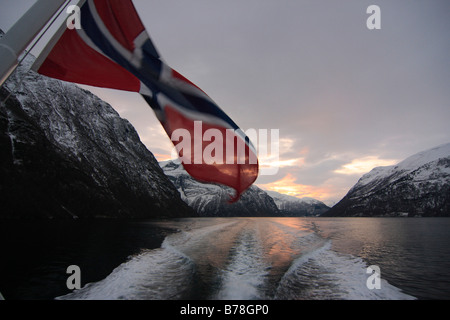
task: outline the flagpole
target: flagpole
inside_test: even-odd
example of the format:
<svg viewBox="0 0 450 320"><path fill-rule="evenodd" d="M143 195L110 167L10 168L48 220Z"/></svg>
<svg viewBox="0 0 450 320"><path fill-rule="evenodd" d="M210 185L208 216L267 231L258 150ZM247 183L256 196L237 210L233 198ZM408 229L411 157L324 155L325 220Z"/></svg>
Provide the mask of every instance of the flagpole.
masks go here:
<svg viewBox="0 0 450 320"><path fill-rule="evenodd" d="M17 66L19 56L24 52L27 47L47 23L55 14L58 10L67 0L54 0L50 1L46 0L38 0L10 29L0 40L0 86L2 85Z"/></svg>

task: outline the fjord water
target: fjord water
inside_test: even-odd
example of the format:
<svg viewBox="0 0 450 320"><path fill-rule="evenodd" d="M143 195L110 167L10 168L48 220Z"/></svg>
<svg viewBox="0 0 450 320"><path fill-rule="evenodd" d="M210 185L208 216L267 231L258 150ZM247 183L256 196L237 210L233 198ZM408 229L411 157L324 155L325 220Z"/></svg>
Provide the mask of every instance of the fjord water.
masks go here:
<svg viewBox="0 0 450 320"><path fill-rule="evenodd" d="M26 228L27 232L1 231L10 235L8 245L2 235L2 245L9 254L2 259L0 290L6 298L61 299L283 299L450 299L450 293L450 219L440 218L188 218L162 221L121 222L99 221L92 224L82 223ZM66 289L66 267L73 264L81 267L82 289L73 291ZM367 284L369 265L377 265L381 272L381 289L369 289ZM46 239L43 246L42 231Z"/></svg>

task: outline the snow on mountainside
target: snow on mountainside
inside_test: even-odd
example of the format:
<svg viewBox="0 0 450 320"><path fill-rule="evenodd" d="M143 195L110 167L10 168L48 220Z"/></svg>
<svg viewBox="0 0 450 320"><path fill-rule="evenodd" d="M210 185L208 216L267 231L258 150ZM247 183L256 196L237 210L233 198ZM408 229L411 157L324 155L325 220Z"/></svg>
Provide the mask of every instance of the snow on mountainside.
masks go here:
<svg viewBox="0 0 450 320"><path fill-rule="evenodd" d="M213 216L222 217L241 216L245 217L270 216L280 216L280 213L272 198L265 192L256 186L252 186L241 196L240 200L232 204L226 203L235 192L230 188L220 185L202 183L194 179L186 172L181 164L170 161L160 162L160 166L180 193L182 199L201 216Z"/></svg>
<svg viewBox="0 0 450 320"><path fill-rule="evenodd" d="M414 181L418 182L429 179L436 179L441 180L441 183L446 183L450 169L445 167L444 167L439 170L443 170L441 175L432 174L436 167L432 165L424 167L426 165L438 161L439 159L448 158L450 155L450 143L433 148L429 150L420 152L406 159L394 166L378 167L366 174L360 179L355 187L360 187L370 185L374 187L379 182L386 183L388 178L393 179L411 173L419 168L423 167L421 170L413 175Z"/></svg>
<svg viewBox="0 0 450 320"><path fill-rule="evenodd" d="M274 200L278 208L282 213L283 216L318 216L329 210L330 208L320 201L309 197L299 198L292 196L287 195L272 191L266 191Z"/></svg>
<svg viewBox="0 0 450 320"><path fill-rule="evenodd" d="M121 118L113 108L91 93L73 84L45 77L28 70L35 59L30 54L0 90L1 102L10 94L6 104L0 105L0 199L2 206L0 217L42 217L66 218L103 216L108 217L160 217L185 216L196 214L181 199L177 191L163 173L152 153L142 144L136 131L128 121Z"/></svg>
<svg viewBox="0 0 450 320"><path fill-rule="evenodd" d="M238 202L230 205L227 201L234 191L224 186L213 184L207 184L196 181L186 172L181 164L170 161L159 162L163 170L181 194L182 199L202 216L287 216L291 217L300 216L312 216L319 215L329 209L326 205L319 201L311 198L306 198L300 199L270 191L265 191L254 185L249 188L242 196Z"/></svg>
<svg viewBox="0 0 450 320"><path fill-rule="evenodd" d="M402 216L450 216L450 143L418 153L393 166L375 168L361 177L357 184L351 188L347 195L325 215L330 216L371 216L375 215Z"/></svg>

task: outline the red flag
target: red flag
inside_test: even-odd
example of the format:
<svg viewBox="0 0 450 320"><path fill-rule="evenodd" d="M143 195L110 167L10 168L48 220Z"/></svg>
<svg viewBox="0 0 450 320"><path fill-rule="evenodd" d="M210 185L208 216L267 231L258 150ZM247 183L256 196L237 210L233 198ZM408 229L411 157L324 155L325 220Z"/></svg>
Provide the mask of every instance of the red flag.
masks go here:
<svg viewBox="0 0 450 320"><path fill-rule="evenodd" d="M245 190L251 186L258 176L258 162L255 150L248 138L214 101L198 87L164 63L148 35L131 1L127 0L87 0L82 6L80 12L81 29L66 29L52 41L39 58L33 68L43 75L67 81L94 86L139 92L150 105L177 149L183 166L192 177L203 182L223 184L236 190L236 194L231 201L236 201Z"/></svg>

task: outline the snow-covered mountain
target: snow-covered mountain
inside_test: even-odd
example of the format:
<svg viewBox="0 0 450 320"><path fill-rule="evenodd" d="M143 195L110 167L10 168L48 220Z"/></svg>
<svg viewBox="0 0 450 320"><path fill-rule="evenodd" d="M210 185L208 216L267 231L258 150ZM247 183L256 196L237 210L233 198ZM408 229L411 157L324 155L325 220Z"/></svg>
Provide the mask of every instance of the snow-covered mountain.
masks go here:
<svg viewBox="0 0 450 320"><path fill-rule="evenodd" d="M202 183L195 180L186 172L181 164L170 161L159 162L163 170L181 194L182 199L202 216L285 216L289 217L312 216L319 215L330 209L326 205L319 201L311 198L305 198L301 199L271 191L265 191L254 185L249 188L242 196L238 202L233 204L228 204L227 201L234 191L227 187L220 185Z"/></svg>
<svg viewBox="0 0 450 320"><path fill-rule="evenodd" d="M307 197L299 198L283 194L273 191L266 191L268 195L272 197L281 213L284 216L298 217L303 216L319 216L330 209L327 205L320 201L312 198Z"/></svg>
<svg viewBox="0 0 450 320"><path fill-rule="evenodd" d="M45 77L29 70L34 58L30 55L1 88L0 95L1 102L10 94L6 104L0 105L0 217L92 217L96 216L113 217L168 217L194 215L194 211L182 201L179 194L162 171L152 153L142 144L136 131L128 121L121 118L112 107L91 93L73 84Z"/></svg>
<svg viewBox="0 0 450 320"><path fill-rule="evenodd" d="M170 161L159 162L161 167L170 180L178 190L183 200L191 207L197 211L200 216L218 217L237 216L249 217L264 216L280 216L280 213L274 201L266 192L254 185L244 192L238 202L230 204L227 202L234 193L233 189L220 185L202 183L194 179L186 172L181 164Z"/></svg>
<svg viewBox="0 0 450 320"><path fill-rule="evenodd" d="M331 216L450 216L450 143L417 153L394 166L378 167L362 176L355 186L353 186L346 196L329 211L324 215Z"/></svg>

